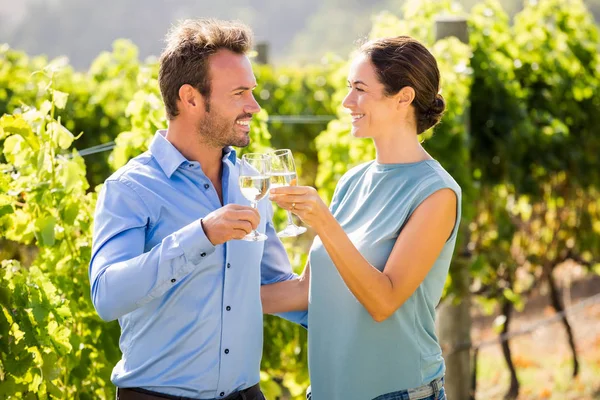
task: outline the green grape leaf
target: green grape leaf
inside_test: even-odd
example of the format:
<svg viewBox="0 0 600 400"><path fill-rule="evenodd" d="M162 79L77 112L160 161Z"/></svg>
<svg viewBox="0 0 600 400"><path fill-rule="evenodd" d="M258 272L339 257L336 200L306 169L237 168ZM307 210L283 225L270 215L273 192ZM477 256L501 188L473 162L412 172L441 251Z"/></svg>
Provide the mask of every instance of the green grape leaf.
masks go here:
<svg viewBox="0 0 600 400"><path fill-rule="evenodd" d="M55 243L55 239L54 228L56 224L56 220L53 216L49 215L44 217L38 218L35 222L35 236L38 242L41 247L48 246L53 246Z"/></svg>
<svg viewBox="0 0 600 400"><path fill-rule="evenodd" d="M68 149L71 145L74 140L74 135L67 129L63 126L57 122L50 122L48 125L48 129L52 134L53 140L57 143L60 148L64 149Z"/></svg>
<svg viewBox="0 0 600 400"><path fill-rule="evenodd" d="M57 90L53 90L53 101L55 105L58 109L63 109L65 108L68 97L68 93L62 92Z"/></svg>
<svg viewBox="0 0 600 400"><path fill-rule="evenodd" d="M75 221L77 217L80 210L80 205L74 203L70 203L62 202L60 212L61 218L66 225L72 225Z"/></svg>
<svg viewBox="0 0 600 400"><path fill-rule="evenodd" d="M52 381L59 377L61 372L61 368L56 353L42 353L43 364L42 369L44 376L46 380Z"/></svg>
<svg viewBox="0 0 600 400"><path fill-rule="evenodd" d="M80 183L81 183L85 176L85 173L77 163L71 161L60 164L59 171L58 170L60 182L67 193L77 187L81 187Z"/></svg>

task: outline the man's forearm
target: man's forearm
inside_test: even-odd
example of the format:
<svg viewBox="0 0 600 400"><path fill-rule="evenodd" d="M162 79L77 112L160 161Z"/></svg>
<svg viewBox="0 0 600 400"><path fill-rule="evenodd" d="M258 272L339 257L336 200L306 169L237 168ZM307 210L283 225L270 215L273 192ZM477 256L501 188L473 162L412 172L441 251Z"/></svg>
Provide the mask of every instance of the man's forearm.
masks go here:
<svg viewBox="0 0 600 400"><path fill-rule="evenodd" d="M143 235L141 230L130 230L120 234L118 240L113 239L104 243L93 255L90 267L91 294L93 303L100 317L108 321L116 319L132 311L153 299L161 296L190 272L201 264L208 255L214 251L214 247L203 233L200 222L196 221L163 239L163 241L148 252L135 256L135 252L140 251Z"/></svg>

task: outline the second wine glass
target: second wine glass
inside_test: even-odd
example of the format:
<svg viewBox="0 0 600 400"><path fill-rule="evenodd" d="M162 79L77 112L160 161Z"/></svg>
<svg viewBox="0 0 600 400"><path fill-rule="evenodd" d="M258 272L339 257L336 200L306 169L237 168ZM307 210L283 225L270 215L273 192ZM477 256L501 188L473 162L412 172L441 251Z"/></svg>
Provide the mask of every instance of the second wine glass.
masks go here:
<svg viewBox="0 0 600 400"><path fill-rule="evenodd" d="M281 149L272 153L271 158L271 187L294 186L297 184L297 174L294 159L291 150L287 149ZM306 232L306 227L298 226L293 223L291 211L287 211L288 223L286 227L281 231L277 233L277 237L294 237Z"/></svg>
<svg viewBox="0 0 600 400"><path fill-rule="evenodd" d="M251 207L256 209L258 201L265 197L269 190L270 186L270 156L265 154L251 153L243 154L240 164L239 184L243 196L251 202ZM250 241L263 241L267 239L267 235L260 233L256 230L255 230L243 237L243 240Z"/></svg>

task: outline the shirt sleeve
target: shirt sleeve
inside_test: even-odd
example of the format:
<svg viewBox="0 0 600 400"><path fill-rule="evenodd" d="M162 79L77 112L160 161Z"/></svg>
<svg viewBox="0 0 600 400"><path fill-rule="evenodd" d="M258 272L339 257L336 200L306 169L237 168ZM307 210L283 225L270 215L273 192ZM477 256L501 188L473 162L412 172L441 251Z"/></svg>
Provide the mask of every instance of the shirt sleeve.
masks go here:
<svg viewBox="0 0 600 400"><path fill-rule="evenodd" d="M99 196L95 212L93 242L89 273L92 300L97 312L102 319L109 321L116 319L161 296L170 289L180 280L200 265L215 248L204 233L200 220L195 221L166 237L149 251L145 252L145 243L146 231L151 221L149 208L135 190L132 184L123 180L112 180L105 183Z"/></svg>
<svg viewBox="0 0 600 400"><path fill-rule="evenodd" d="M268 219L265 233L268 237L265 243L263 257L261 263L261 285L265 285L298 278L297 274L293 273L291 265L288 256L282 243L279 239L272 223L272 205L268 202L267 209ZM308 310L302 311L294 311L274 314L290 321L301 325L307 329L308 323Z"/></svg>

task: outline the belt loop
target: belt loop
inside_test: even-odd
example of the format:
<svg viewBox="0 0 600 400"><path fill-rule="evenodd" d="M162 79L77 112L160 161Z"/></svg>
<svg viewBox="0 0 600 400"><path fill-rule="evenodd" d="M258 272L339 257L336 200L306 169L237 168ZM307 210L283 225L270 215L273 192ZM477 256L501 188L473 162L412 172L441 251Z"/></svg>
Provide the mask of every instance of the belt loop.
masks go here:
<svg viewBox="0 0 600 400"><path fill-rule="evenodd" d="M430 384L431 387L433 391L434 397L435 400L438 400L440 394L441 388L439 382L441 381L438 379L434 379Z"/></svg>

